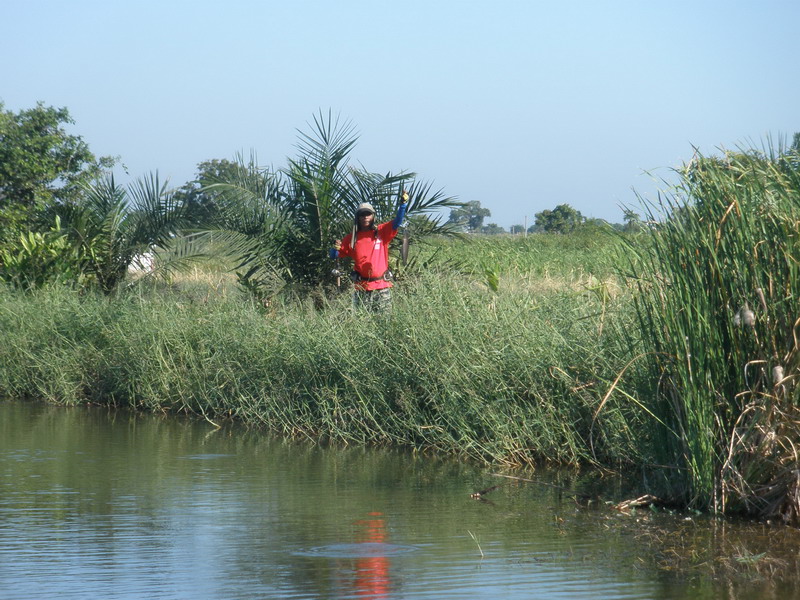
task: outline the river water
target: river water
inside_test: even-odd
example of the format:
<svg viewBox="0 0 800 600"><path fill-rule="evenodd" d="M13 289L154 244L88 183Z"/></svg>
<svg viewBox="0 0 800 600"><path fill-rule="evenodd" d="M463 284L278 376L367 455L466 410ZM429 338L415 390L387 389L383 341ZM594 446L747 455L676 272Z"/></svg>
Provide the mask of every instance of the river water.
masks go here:
<svg viewBox="0 0 800 600"><path fill-rule="evenodd" d="M574 495L587 485L573 473L541 472L511 475L532 481L497 476L495 471L453 460L382 449L326 448L307 442L288 442L232 425L218 430L206 422L95 407L55 407L43 403L0 402L0 599L123 599L282 598L289 599L402 598L607 599L800 597L792 583L777 585L762 575L770 558L738 541L726 545L719 537L737 540L730 526L696 515L656 513L646 510L622 515L602 501L587 504ZM776 539L796 553L790 531L755 525L738 529L741 539ZM725 560L738 569L707 568L709 560L724 567ZM498 485L477 500L471 493ZM672 546L685 554L671 563ZM710 546L719 549L715 556L705 554Z"/></svg>

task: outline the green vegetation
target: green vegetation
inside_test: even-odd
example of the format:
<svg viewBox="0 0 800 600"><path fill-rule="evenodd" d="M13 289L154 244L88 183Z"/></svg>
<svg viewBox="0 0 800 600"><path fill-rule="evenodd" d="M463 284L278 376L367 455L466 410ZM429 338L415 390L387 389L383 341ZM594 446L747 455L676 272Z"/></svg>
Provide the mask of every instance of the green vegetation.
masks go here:
<svg viewBox="0 0 800 600"><path fill-rule="evenodd" d="M576 230L587 220L581 213L567 204L560 204L552 210L545 210L536 214L535 217L534 231L541 231L549 233L568 233Z"/></svg>
<svg viewBox="0 0 800 600"><path fill-rule="evenodd" d="M423 240L411 247L423 262L430 263L435 260L438 269L445 265L454 265L459 272L472 276L480 274L487 265L502 273L505 283L514 286L521 280L533 278L540 280L536 285L546 285L555 280L557 287L567 283L580 283L591 277L601 280L616 279L621 264L619 253L625 249L623 238L615 234L611 228L601 229L590 229L586 228L569 235L533 234L526 236L472 236L467 239L454 240L438 237Z"/></svg>
<svg viewBox="0 0 800 600"><path fill-rule="evenodd" d="M302 296L332 288L335 281L327 251L351 229L356 207L363 202L369 202L375 209L378 222L391 220L395 215L401 190L406 189L409 195L408 218L417 217L416 235L447 234L452 230L432 218L418 219L440 209L459 205L441 192L432 192L430 185L416 181L413 173L379 175L350 165L349 158L357 140L352 123L341 123L330 115L318 114L311 131L300 135L299 156L291 160L285 169L274 171L258 167L252 157L249 162L240 159L235 170L222 170L204 189L216 210L216 217L203 227L219 247L224 247L236 265L240 283L262 300L281 291Z"/></svg>
<svg viewBox="0 0 800 600"><path fill-rule="evenodd" d="M800 313L800 136L791 149L731 151L714 158L698 157L678 172L680 183L652 207L644 203L645 219L627 209L624 228L586 220L567 204L537 214L537 227L550 233L452 236L456 225L478 231L489 212L477 202L461 204L406 173L379 175L348 164L355 141L352 125L319 114L310 133L300 134L299 156L277 171L257 167L255 159L201 164L201 182L174 193L152 176L123 189L110 179L88 183L85 179L98 165L78 138L68 138L58 126L69 115L40 107L17 118L2 112L0 146L83 151L77 172L49 163L16 183L0 171L0 218L9 223L0 244L0 330L0 396L44 398L56 402L108 402L149 409L197 412L210 420L233 417L291 435L345 442L399 444L456 453L482 460L514 464L552 461L641 468L649 489L668 501L720 512L742 512L800 523L800 460L795 445L800 436ZM368 200L383 220L391 219L401 189L410 191L411 261L394 265L399 287L392 314L368 320L351 313L347 294L339 294L327 249L350 229L354 206ZM124 286L131 265L155 249L160 270L172 278ZM450 224L441 224L430 213L452 207ZM185 269L204 255L208 261L190 277ZM21 129L26 119L46 124L41 128Z"/></svg>
<svg viewBox="0 0 800 600"><path fill-rule="evenodd" d="M186 207L176 201L174 194L154 175L139 180L126 188L117 185L112 177L87 187L81 201L56 208L67 228L67 236L78 253L80 272L84 279L82 287L92 286L107 294L112 293L127 276L130 268L135 267L142 257L155 250L173 249L170 259L163 252L159 257L159 267L165 270L178 268L193 256L185 243L175 244L174 239L189 223Z"/></svg>
<svg viewBox="0 0 800 600"><path fill-rule="evenodd" d="M14 113L4 110L4 105L0 101L0 245L38 227L46 229L53 224L52 219L44 218L46 209L57 203L69 202L81 195L81 185L92 181L104 169L113 165L113 159L106 157L96 159L81 137L67 133L64 126L73 123L67 108L46 107L40 103L34 108Z"/></svg>
<svg viewBox="0 0 800 600"><path fill-rule="evenodd" d="M482 231L483 226L483 222L485 218L491 216L490 210L481 206L480 201L469 201L458 207L451 210L448 220L450 224L462 231L473 233Z"/></svg>
<svg viewBox="0 0 800 600"><path fill-rule="evenodd" d="M430 214L461 204L408 173L379 175L350 165L350 155L357 141L353 125L319 113L310 133L300 132L299 153L286 168L275 170L258 166L254 158L200 163L199 181L173 191L154 174L123 187L110 176L100 177L100 167L110 162L83 165L94 158L79 137L68 136L58 125L69 120L68 112L40 107L33 111L24 111L17 120L0 112L0 159L13 166L16 161L37 166L33 171L6 172L0 168L0 226L7 240L0 239L0 280L26 290L57 280L80 288L112 293L142 258L155 256L158 270L168 276L201 255L213 252L234 267L240 284L262 302L279 293L292 296L327 295L335 283L327 250L350 230L356 205L367 201L375 207L378 221L393 219L402 189L409 193L407 216L415 237L452 234L454 230ZM61 155L71 150L74 163L62 164ZM45 154L49 160L29 160L37 151ZM53 215L57 218L55 229L47 232L42 223L52 227ZM35 120L38 127L24 128L28 120ZM69 183L61 188L54 187L59 180Z"/></svg>
<svg viewBox="0 0 800 600"><path fill-rule="evenodd" d="M39 232L30 231L19 234L17 240L9 240L8 244L0 247L0 279L17 289L24 290L39 288L52 283L68 284L81 280L80 261L80 250L71 244L62 229L60 218L56 216L54 225L49 231Z"/></svg>
<svg viewBox="0 0 800 600"><path fill-rule="evenodd" d="M637 453L631 428L638 418L629 405L612 402L600 418L594 418L599 401L624 365L629 350L604 315L619 308L616 300L594 292L590 276L574 273L568 285L554 281L541 291L518 282L508 287L514 267L500 271L499 293L463 274L434 271L400 283L393 314L364 326L363 316L350 314L348 294L333 298L325 311L297 303L262 305L245 301L234 285L184 280L170 288L139 287L111 300L91 295L83 297L55 288L24 295L3 294L0 327L7 341L0 352L0 395L41 398L56 402L109 402L148 409L198 412L212 420L233 417L291 435L345 442L398 444L442 450L484 460L516 464L545 460L572 463L596 460L608 464L632 460ZM452 251L466 242L448 241Z"/></svg>

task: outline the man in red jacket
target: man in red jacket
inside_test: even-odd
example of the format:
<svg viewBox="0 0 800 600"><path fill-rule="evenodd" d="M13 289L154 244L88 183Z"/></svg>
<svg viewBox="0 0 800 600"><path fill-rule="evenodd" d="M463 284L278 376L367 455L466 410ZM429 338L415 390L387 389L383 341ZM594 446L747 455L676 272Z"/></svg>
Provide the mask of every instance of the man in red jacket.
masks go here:
<svg viewBox="0 0 800 600"><path fill-rule="evenodd" d="M389 244L397 234L398 229L404 218L409 194L403 191L395 220L375 225L375 211L371 204L363 203L358 206L355 216L353 231L340 241L336 240L330 254L332 258L351 257L354 262L354 269L351 275L354 282L354 290L353 301L356 308L363 307L373 311L384 311L390 309L392 281L388 267L389 253Z"/></svg>

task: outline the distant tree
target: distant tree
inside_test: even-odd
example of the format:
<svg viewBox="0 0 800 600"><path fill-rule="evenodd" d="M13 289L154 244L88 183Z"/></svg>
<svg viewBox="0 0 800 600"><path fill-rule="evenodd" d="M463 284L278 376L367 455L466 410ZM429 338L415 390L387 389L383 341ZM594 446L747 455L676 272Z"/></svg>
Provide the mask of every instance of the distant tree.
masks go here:
<svg viewBox="0 0 800 600"><path fill-rule="evenodd" d="M4 105L0 102L0 241L12 239L31 228L41 219L44 230L52 224L51 220L46 226L40 217L46 208L55 204L73 202L82 192L82 186L98 177L103 170L113 166L114 160L107 157L96 159L80 136L68 134L64 125L75 124L66 108L45 107L41 102L34 108L15 113L4 110Z"/></svg>
<svg viewBox="0 0 800 600"><path fill-rule="evenodd" d="M525 232L525 226L520 224L515 224L510 227L510 233L515 234L521 234Z"/></svg>
<svg viewBox="0 0 800 600"><path fill-rule="evenodd" d="M506 233L506 230L501 226L495 223L489 223L489 224L481 228L481 232L485 234L495 235L496 234Z"/></svg>
<svg viewBox="0 0 800 600"><path fill-rule="evenodd" d="M175 201L186 207L186 212L192 223L198 225L210 222L218 214L218 208L215 199L215 193L207 187L219 183L235 180L240 172L242 161L236 162L225 159L214 159L201 162L197 166L197 170L195 179L184 184L175 194Z"/></svg>
<svg viewBox="0 0 800 600"><path fill-rule="evenodd" d="M607 231L615 228L614 225L604 219L598 218L587 218L575 229L582 231L599 231L603 230Z"/></svg>
<svg viewBox="0 0 800 600"><path fill-rule="evenodd" d="M479 201L470 201L456 208L451 209L448 223L455 225L469 232L476 232L481 230L484 218L491 216L490 209L482 208Z"/></svg>
<svg viewBox="0 0 800 600"><path fill-rule="evenodd" d="M642 228L642 223L641 218L639 214L630 209L624 209L624 223L622 230L626 232L639 232Z"/></svg>
<svg viewBox="0 0 800 600"><path fill-rule="evenodd" d="M796 170L800 169L800 132L796 132L793 137L793 141L791 145L784 154L783 158L783 162L792 169Z"/></svg>
<svg viewBox="0 0 800 600"><path fill-rule="evenodd" d="M545 210L535 215L535 227L537 231L542 231L552 233L568 233L573 231L587 220L578 211L567 204L562 204L557 206L552 210Z"/></svg>

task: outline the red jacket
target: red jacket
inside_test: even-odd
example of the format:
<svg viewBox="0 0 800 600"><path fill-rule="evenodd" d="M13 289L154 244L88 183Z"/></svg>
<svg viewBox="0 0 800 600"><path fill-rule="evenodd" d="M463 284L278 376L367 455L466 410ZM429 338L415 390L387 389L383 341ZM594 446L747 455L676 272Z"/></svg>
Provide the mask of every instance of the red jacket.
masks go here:
<svg viewBox="0 0 800 600"><path fill-rule="evenodd" d="M376 230L359 231L356 235L355 248L351 247L352 234L348 234L342 241L338 256L354 258L354 269L363 279L355 283L355 288L363 290L377 290L392 287L392 283L381 278L388 269L388 260L389 244L397 234L397 229L393 228L393 221L379 224ZM368 279L375 279L373 282Z"/></svg>

